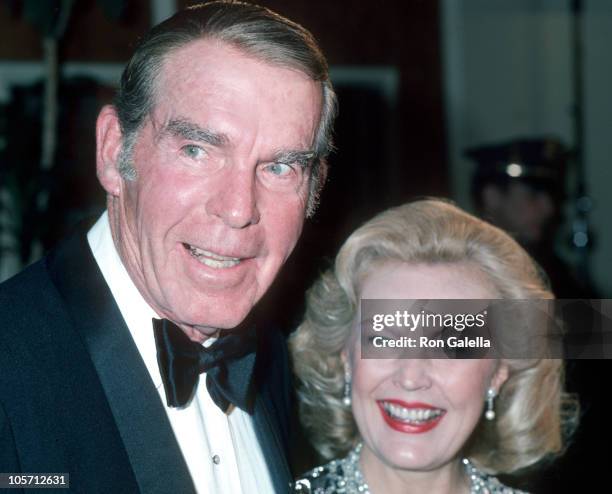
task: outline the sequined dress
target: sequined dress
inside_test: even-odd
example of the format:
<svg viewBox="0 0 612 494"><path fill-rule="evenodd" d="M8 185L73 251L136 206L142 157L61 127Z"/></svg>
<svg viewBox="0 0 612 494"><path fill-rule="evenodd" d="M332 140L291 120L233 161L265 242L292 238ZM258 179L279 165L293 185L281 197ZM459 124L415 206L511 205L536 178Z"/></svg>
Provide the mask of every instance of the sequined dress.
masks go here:
<svg viewBox="0 0 612 494"><path fill-rule="evenodd" d="M361 444L355 448L344 458L332 461L325 465L316 467L294 483L294 493L305 494L372 494L359 468L359 460L361 448ZM486 474L477 469L468 459L462 460L467 475L470 480L470 494L529 494L522 491L505 486L495 477Z"/></svg>

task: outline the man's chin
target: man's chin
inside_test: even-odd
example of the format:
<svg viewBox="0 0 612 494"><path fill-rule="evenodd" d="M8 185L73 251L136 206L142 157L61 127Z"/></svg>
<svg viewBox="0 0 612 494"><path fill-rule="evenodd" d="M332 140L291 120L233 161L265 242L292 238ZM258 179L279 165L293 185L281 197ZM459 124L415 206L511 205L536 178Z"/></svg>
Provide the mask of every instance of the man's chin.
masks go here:
<svg viewBox="0 0 612 494"><path fill-rule="evenodd" d="M189 325L195 331L208 337L216 335L220 331L230 331L236 328L238 328L248 315L248 311L243 314L223 314L217 315L209 313L200 317L195 317L190 319L193 323Z"/></svg>
<svg viewBox="0 0 612 494"><path fill-rule="evenodd" d="M209 338L218 336L220 330L210 327L198 327L183 325L179 326L191 340L195 342L201 343Z"/></svg>
<svg viewBox="0 0 612 494"><path fill-rule="evenodd" d="M194 341L201 342L211 337L215 337L219 336L220 331L230 330L237 327L248 316L248 311L243 314L235 312L231 314L223 313L214 313L217 311L203 309L196 312L187 310L183 311L167 311L161 316L171 321L181 328L188 337Z"/></svg>

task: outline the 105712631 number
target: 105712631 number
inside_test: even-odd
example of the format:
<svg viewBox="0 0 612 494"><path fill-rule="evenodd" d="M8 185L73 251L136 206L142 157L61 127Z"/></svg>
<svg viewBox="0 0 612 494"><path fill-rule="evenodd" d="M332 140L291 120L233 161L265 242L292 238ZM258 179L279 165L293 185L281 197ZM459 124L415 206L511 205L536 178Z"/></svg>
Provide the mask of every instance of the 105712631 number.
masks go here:
<svg viewBox="0 0 612 494"><path fill-rule="evenodd" d="M0 473L0 488L22 488L69 488L69 474L65 473Z"/></svg>

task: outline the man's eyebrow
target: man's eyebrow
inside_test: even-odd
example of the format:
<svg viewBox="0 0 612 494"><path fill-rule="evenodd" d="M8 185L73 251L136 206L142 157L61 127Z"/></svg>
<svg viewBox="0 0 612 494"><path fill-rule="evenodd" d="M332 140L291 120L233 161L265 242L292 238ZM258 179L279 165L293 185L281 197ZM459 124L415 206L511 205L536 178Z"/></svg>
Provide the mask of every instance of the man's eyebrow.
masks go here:
<svg viewBox="0 0 612 494"><path fill-rule="evenodd" d="M207 129L201 127L194 123L184 119L173 119L168 122L161 131L159 135L162 137L168 135L205 143L215 146L222 146L228 143L228 138L223 134L219 134Z"/></svg>
<svg viewBox="0 0 612 494"><path fill-rule="evenodd" d="M286 164L296 163L302 166L306 166L310 165L312 161L316 154L314 150L292 150L290 151L280 151L276 153L275 158L275 162L282 163L288 163Z"/></svg>

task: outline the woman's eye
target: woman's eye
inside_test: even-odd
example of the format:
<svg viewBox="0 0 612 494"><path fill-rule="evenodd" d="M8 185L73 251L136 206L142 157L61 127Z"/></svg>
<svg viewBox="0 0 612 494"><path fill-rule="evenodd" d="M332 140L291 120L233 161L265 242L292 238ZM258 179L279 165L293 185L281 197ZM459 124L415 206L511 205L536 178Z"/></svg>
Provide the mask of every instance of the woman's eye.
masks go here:
<svg viewBox="0 0 612 494"><path fill-rule="evenodd" d="M184 155L190 158L195 159L200 159L204 157L206 153L200 146L194 145L185 145L187 146L183 146L182 151Z"/></svg>

